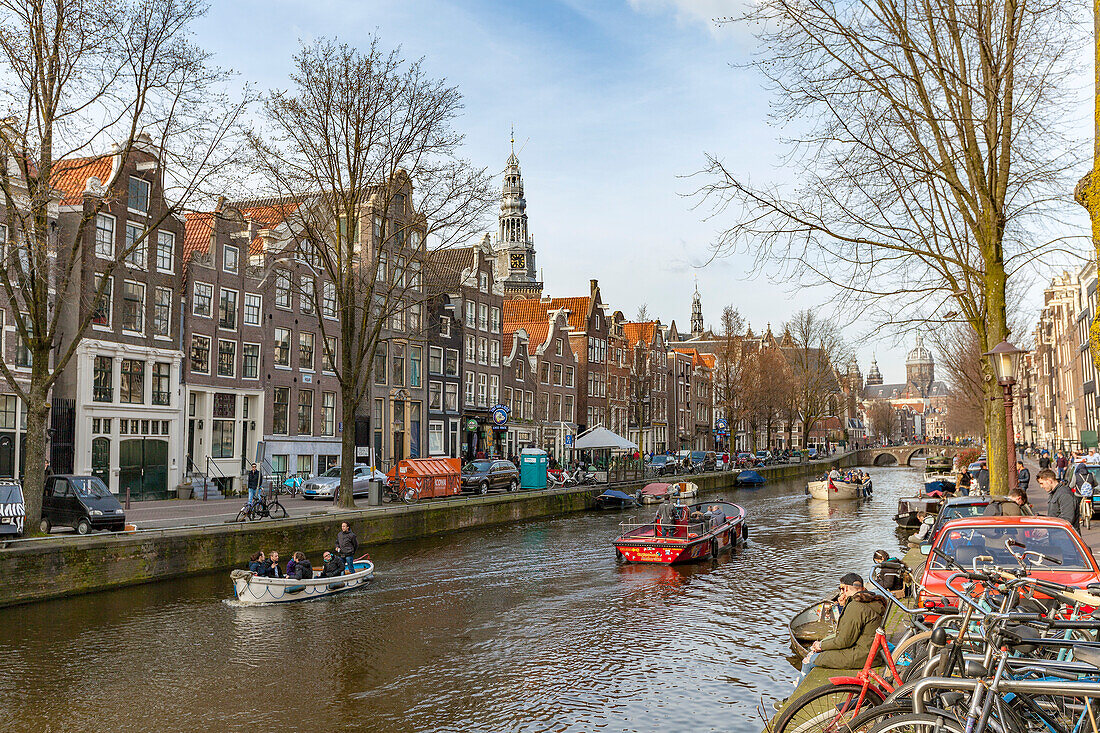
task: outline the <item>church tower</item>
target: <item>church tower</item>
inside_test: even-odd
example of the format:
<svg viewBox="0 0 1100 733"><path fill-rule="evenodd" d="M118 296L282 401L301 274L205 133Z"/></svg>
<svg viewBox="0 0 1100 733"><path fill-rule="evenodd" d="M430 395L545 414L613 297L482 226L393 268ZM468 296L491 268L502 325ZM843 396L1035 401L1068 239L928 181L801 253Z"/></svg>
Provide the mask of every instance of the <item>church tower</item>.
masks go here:
<svg viewBox="0 0 1100 733"><path fill-rule="evenodd" d="M870 369L867 376L866 383L867 386L875 386L882 385L884 381L881 373L877 364L877 360L873 358L872 360Z"/></svg>
<svg viewBox="0 0 1100 733"><path fill-rule="evenodd" d="M692 313L690 322L691 332L693 337L700 337L703 333L704 329L700 294L698 288L698 283L696 282L692 305Z"/></svg>
<svg viewBox="0 0 1100 733"><path fill-rule="evenodd" d="M505 297L516 298L541 298L542 283L538 281L533 240L529 232L523 183L519 162L514 150L514 135L511 141L512 149L505 167L495 255L496 259L494 271L497 282L503 289Z"/></svg>
<svg viewBox="0 0 1100 733"><path fill-rule="evenodd" d="M908 386L916 392L916 396L927 399L931 393L932 386L934 381L934 362L930 351L924 347L922 337L918 334L915 348L909 352L906 364L907 380Z"/></svg>

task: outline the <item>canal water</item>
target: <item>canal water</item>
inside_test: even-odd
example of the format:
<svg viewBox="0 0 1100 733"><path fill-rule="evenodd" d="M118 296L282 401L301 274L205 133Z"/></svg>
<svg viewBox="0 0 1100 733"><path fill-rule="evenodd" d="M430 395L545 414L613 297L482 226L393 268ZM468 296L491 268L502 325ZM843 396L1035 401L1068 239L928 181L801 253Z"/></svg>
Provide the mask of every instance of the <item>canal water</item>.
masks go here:
<svg viewBox="0 0 1100 733"><path fill-rule="evenodd" d="M845 571L867 572L874 549L899 550L892 517L898 496L912 493L921 477L915 468L873 468L875 498L832 507L807 498L803 480L721 494L747 508L751 542L733 557L693 566L666 567L616 564L610 543L619 522L651 511L575 514L375 548L377 576L368 589L349 595L285 606L241 608L225 600L233 594L227 573L0 610L0 730L12 731L435 731L761 731L757 707L789 693L793 683L785 625L795 612L830 592Z"/></svg>

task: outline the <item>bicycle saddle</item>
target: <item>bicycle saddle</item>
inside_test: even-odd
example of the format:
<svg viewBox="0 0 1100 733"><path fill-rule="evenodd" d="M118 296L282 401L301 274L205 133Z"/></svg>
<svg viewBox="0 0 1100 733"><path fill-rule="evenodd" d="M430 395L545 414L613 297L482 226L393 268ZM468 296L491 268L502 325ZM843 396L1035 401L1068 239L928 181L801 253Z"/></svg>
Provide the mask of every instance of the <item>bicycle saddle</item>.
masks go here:
<svg viewBox="0 0 1100 733"><path fill-rule="evenodd" d="M1029 641L1040 639L1041 636L1037 630L1025 625L1014 625L1009 626L1004 629L1003 634L1005 642L1009 647L1015 651L1025 655L1033 654L1038 647L1034 644L1028 644Z"/></svg>
<svg viewBox="0 0 1100 733"><path fill-rule="evenodd" d="M1088 647L1073 647L1073 656L1074 660L1086 663L1096 668L1100 669L1100 648Z"/></svg>

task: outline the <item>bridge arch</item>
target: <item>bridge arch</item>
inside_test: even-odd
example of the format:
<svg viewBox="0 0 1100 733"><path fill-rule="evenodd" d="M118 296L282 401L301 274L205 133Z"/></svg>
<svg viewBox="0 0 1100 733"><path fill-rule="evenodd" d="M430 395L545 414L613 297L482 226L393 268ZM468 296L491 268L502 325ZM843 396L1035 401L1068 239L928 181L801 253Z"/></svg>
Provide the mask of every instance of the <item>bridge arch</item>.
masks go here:
<svg viewBox="0 0 1100 733"><path fill-rule="evenodd" d="M898 465L898 459L892 452L882 452L875 456L873 460L873 465L881 467Z"/></svg>

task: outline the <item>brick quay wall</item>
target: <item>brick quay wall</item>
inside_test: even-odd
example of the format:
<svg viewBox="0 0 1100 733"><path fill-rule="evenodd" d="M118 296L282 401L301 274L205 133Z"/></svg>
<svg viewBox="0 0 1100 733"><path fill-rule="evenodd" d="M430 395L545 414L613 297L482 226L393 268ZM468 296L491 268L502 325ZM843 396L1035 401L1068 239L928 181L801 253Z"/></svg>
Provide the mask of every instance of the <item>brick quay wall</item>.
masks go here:
<svg viewBox="0 0 1100 733"><path fill-rule="evenodd" d="M339 513L245 523L231 523L140 531L131 533L104 533L82 536L71 535L12 541L0 544L0 607L160 581L242 566L257 547L295 547L312 554L332 547L341 521L349 521L364 547L467 529L552 516L594 508L594 498L605 488L587 486L430 501L414 505L389 505ZM795 479L821 473L832 463L844 467L858 464L861 454L855 452L827 462L770 466L758 470L769 482ZM703 493L734 488L735 472L719 472L685 478L694 481ZM631 493L647 482L616 487Z"/></svg>

